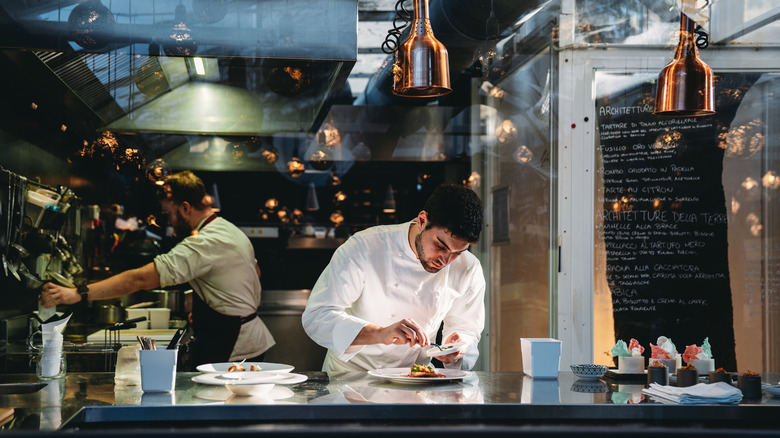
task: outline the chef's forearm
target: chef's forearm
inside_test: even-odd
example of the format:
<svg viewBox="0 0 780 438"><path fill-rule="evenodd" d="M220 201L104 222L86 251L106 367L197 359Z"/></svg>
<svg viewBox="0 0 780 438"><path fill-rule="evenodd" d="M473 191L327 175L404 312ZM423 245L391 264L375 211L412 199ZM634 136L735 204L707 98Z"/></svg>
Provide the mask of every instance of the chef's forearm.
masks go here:
<svg viewBox="0 0 780 438"><path fill-rule="evenodd" d="M121 297L140 290L147 290L161 287L159 277L153 262L139 268L126 271L101 281L89 284L89 301L102 300Z"/></svg>

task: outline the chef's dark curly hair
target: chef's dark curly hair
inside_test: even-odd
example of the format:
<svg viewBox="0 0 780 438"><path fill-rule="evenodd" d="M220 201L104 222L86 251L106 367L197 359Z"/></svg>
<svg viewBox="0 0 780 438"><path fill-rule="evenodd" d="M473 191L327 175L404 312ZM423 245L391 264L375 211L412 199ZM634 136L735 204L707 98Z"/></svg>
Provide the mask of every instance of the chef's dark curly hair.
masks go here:
<svg viewBox="0 0 780 438"><path fill-rule="evenodd" d="M428 223L426 228L435 227L442 227L450 231L453 236L464 240L470 243L478 242L483 225L483 207L481 201L475 192L463 185L448 183L444 183L435 189L431 196L427 200L423 209L427 213Z"/></svg>
<svg viewBox="0 0 780 438"><path fill-rule="evenodd" d="M190 171L182 171L171 175L166 178L161 190L160 195L160 199L168 199L180 204L187 201L191 206L197 210L202 210L210 205L210 199L207 194L204 184L200 178Z"/></svg>

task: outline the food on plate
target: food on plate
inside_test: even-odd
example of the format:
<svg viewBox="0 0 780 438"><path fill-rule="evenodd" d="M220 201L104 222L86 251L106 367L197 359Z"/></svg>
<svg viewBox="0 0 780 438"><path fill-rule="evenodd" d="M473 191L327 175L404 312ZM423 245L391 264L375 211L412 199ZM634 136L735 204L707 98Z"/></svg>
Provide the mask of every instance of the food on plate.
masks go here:
<svg viewBox="0 0 780 438"><path fill-rule="evenodd" d="M247 371L243 365L241 365L245 362L243 361L239 363L234 363L226 370L229 372L238 372ZM256 366L252 364L251 363L249 371L261 371L261 367L260 366Z"/></svg>
<svg viewBox="0 0 780 438"><path fill-rule="evenodd" d="M415 363L411 368L410 377L419 377L432 378L445 377L444 375L438 374L432 366L427 365L423 365Z"/></svg>
<svg viewBox="0 0 780 438"><path fill-rule="evenodd" d="M227 371L229 372L233 372L246 371L244 367L239 363L234 363L234 364L229 367L228 367Z"/></svg>
<svg viewBox="0 0 780 438"><path fill-rule="evenodd" d="M715 373L729 374L729 372L725 369L721 367L716 370L715 369Z"/></svg>
<svg viewBox="0 0 780 438"><path fill-rule="evenodd" d="M657 360L655 360L649 365L652 367L664 367L665 369L666 365L665 364Z"/></svg>
<svg viewBox="0 0 780 438"><path fill-rule="evenodd" d="M748 377L757 377L760 375L757 373L753 372L749 370L748 370L742 374L743 376Z"/></svg>
<svg viewBox="0 0 780 438"><path fill-rule="evenodd" d="M690 364L688 364L684 366L679 369L686 370L696 370L696 367Z"/></svg>

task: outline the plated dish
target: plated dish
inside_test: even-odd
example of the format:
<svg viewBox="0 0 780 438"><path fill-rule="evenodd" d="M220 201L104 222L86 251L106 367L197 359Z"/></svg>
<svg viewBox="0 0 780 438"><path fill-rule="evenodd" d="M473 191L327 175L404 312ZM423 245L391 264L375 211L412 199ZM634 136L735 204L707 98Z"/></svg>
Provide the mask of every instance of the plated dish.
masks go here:
<svg viewBox="0 0 780 438"><path fill-rule="evenodd" d="M444 382L463 379L474 374L469 371L450 369L436 369L437 374L443 375L440 377L412 377L410 374L410 368L390 368L370 370L368 374L375 377L387 379L395 383L414 384Z"/></svg>
<svg viewBox="0 0 780 438"><path fill-rule="evenodd" d="M296 384L307 380L307 376L300 374L288 372L281 372L261 371L259 372L229 373L220 374L216 373L209 373L193 376L192 381L203 384L220 386L231 385L253 385L265 383L284 384ZM234 378L234 374L245 374L248 376L241 378Z"/></svg>
<svg viewBox="0 0 780 438"><path fill-rule="evenodd" d="M443 344L439 347L435 347L431 346L426 352L427 356L432 357L437 357L450 354L457 352L460 348L466 344L465 342L454 342L456 343Z"/></svg>
<svg viewBox="0 0 780 438"><path fill-rule="evenodd" d="M295 368L291 365L266 362L224 362L222 363L217 363L203 364L196 367L197 371L205 373L223 373L227 372L230 367L240 363L248 372L253 365L255 369L259 368L260 371L283 372L290 372Z"/></svg>

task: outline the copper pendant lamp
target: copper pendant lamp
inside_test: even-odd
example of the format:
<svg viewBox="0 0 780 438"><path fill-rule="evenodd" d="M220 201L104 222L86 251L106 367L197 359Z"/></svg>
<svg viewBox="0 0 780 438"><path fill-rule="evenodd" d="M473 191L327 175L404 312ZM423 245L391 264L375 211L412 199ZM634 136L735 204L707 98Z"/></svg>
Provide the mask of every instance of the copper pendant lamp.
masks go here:
<svg viewBox="0 0 780 438"><path fill-rule="evenodd" d="M393 94L406 97L416 97L427 98L445 95L452 91L450 82L448 52L444 45L434 37L429 18L428 5L428 0L414 0L414 13L409 38L396 49L395 56L395 62L393 68L394 81Z"/></svg>
<svg viewBox="0 0 780 438"><path fill-rule="evenodd" d="M680 117L691 117L706 116L715 114L714 105L713 76L712 69L699 58L695 38L695 22L683 12L681 18L680 38L674 58L661 72L658 79L654 114L659 116Z"/></svg>

